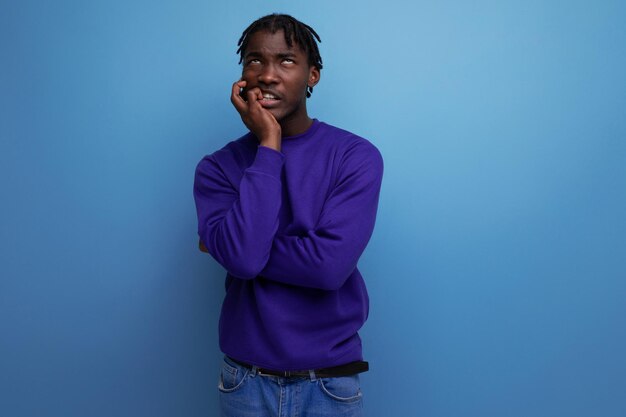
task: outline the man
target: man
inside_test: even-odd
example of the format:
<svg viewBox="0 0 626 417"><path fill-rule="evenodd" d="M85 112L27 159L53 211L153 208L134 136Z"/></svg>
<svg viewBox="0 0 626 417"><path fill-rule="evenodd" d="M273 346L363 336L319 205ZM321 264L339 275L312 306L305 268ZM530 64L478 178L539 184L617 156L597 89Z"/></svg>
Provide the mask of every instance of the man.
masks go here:
<svg viewBox="0 0 626 417"><path fill-rule="evenodd" d="M244 32L238 44L243 69L241 79L233 84L231 101L250 132L203 159L197 166L194 189L199 225L200 247L211 254L226 270L226 292L219 324L220 348L225 354L219 386L222 416L361 416L362 403L358 374L369 367L362 359L361 343L358 333L368 315L368 294L357 263L373 231L384 164L378 150L367 140L308 116L306 102L320 79L322 64L317 45L319 37L313 29L290 16L273 14L255 21Z"/></svg>

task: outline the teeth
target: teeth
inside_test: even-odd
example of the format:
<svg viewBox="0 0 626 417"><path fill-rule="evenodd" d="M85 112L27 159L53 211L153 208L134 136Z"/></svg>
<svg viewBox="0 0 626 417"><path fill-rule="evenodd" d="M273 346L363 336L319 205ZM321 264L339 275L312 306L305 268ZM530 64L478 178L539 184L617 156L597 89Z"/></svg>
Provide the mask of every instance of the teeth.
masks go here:
<svg viewBox="0 0 626 417"><path fill-rule="evenodd" d="M263 98L266 99L275 99L277 98L274 95L270 94L265 93L267 94L263 94Z"/></svg>

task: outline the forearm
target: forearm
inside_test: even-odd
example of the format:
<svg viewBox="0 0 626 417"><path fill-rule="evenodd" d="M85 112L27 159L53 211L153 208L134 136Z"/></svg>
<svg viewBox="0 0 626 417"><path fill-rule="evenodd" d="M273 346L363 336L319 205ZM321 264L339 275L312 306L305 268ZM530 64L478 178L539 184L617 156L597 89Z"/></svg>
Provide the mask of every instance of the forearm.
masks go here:
<svg viewBox="0 0 626 417"><path fill-rule="evenodd" d="M335 290L341 287L357 266L357 262L367 243L369 235L360 240L360 244L352 244L349 248L337 237L317 235L311 231L306 237L280 235L275 237L268 261L260 274L268 279L288 284L325 290Z"/></svg>
<svg viewBox="0 0 626 417"><path fill-rule="evenodd" d="M375 221L382 178L383 164L379 153L367 147L363 152L346 161L334 188L325 202L316 225L309 230L296 236L292 235L277 235L274 240L268 261L261 274L265 278L289 284L328 290L335 290L341 287L353 271L373 232Z"/></svg>
<svg viewBox="0 0 626 417"><path fill-rule="evenodd" d="M210 254L226 269L233 275L240 278L249 279L256 277L268 260L274 236L278 227L278 214L281 203L281 189L280 174L283 158L281 154L268 149L259 148L254 162L244 173L237 190L210 178L216 177L216 172L209 172L204 175L197 174L195 194L198 213L200 239Z"/></svg>

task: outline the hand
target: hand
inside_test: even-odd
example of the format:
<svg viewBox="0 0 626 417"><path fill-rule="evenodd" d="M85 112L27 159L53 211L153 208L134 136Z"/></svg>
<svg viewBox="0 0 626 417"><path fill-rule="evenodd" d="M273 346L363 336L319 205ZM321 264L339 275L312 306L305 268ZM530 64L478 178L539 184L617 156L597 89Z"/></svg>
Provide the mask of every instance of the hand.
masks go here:
<svg viewBox="0 0 626 417"><path fill-rule="evenodd" d="M281 147L281 129L280 125L270 111L262 107L258 101L263 98L261 90L257 87L245 91L246 101L240 94L240 90L247 85L247 81L239 80L233 84L231 96L231 101L234 106L240 115L243 122L259 139L260 145L269 147L279 151Z"/></svg>

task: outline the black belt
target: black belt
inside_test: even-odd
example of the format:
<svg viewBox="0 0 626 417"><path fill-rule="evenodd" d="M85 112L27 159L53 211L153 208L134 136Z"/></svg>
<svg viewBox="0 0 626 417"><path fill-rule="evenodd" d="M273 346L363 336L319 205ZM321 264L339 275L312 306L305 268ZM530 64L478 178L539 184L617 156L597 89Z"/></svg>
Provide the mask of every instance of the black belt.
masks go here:
<svg viewBox="0 0 626 417"><path fill-rule="evenodd" d="M368 371L369 367L368 362L364 361L356 361L347 364L326 368L312 370L317 378L328 378L352 375ZM257 372L262 375L285 377L310 377L310 370L296 371L280 371L261 368L257 368ZM227 357L232 361L248 369L253 369L252 365Z"/></svg>

